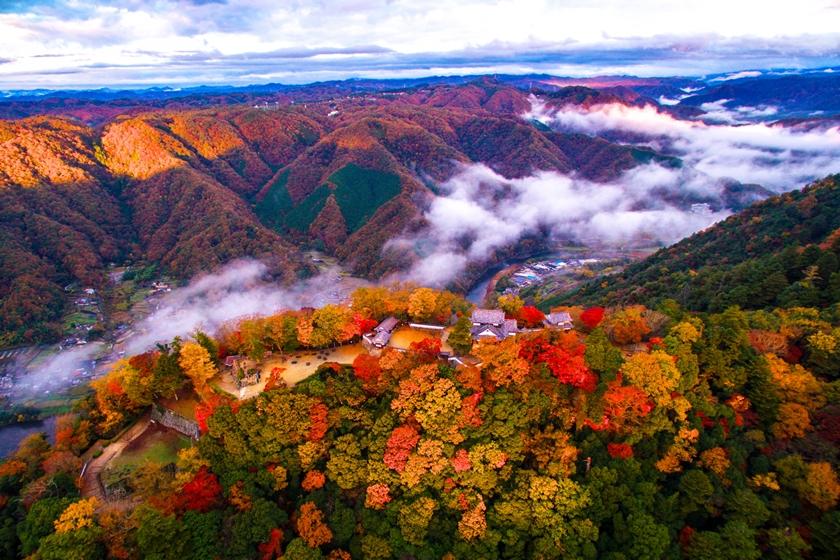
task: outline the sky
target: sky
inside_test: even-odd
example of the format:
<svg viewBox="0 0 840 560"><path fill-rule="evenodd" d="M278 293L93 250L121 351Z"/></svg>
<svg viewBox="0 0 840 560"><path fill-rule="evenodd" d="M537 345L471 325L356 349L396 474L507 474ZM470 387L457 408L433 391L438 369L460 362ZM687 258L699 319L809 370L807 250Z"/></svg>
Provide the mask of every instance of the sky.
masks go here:
<svg viewBox="0 0 840 560"><path fill-rule="evenodd" d="M88 0L0 0L0 89L119 87L163 85L298 83L360 77L397 78L439 75L540 72L569 76L617 74L697 76L755 68L803 68L840 64L840 0L630 0L519 0L442 2L427 0L121 0L94 3Z"/></svg>

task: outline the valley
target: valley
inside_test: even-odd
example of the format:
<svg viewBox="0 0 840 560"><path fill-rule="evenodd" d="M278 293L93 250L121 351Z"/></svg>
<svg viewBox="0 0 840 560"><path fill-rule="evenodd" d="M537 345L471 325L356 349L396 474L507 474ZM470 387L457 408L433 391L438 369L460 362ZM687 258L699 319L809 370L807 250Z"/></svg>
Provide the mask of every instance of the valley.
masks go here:
<svg viewBox="0 0 840 560"><path fill-rule="evenodd" d="M121 103L106 97L93 102L105 112L101 118L76 112L72 105L44 107L44 114L0 122L1 259L7 272L0 277L2 346L57 340L71 323L86 331L98 310L79 306L63 290L68 284L97 290L107 285L106 270L139 261L157 266L160 274L181 282L242 257L260 258L274 278L287 285L317 272L302 252L313 249L326 253L351 274L370 280L394 277L446 285L464 285L507 257L535 253L552 246L608 244L616 248L631 239L652 246L670 243L777 191L817 175L796 152L778 152L787 146L806 151L823 171L837 162L836 124L829 115L813 117L806 126L778 121L769 139L748 136L784 112L769 113L763 122L742 125L702 124L703 109L659 104L648 81L599 89L541 79L525 91L522 78L504 77L437 81L388 92L388 82L366 84L353 91L312 86L274 94L263 90L260 101L244 105L239 98L223 99L213 108L191 108L151 97L127 113L112 113ZM707 137L754 147L731 152L743 160L715 164L703 151ZM494 213L501 221L490 228L457 218L457 207ZM642 116L661 121L655 134L646 133L631 121ZM693 143L675 143L672 129L684 129ZM794 171L795 180L776 180L775 169Z"/></svg>

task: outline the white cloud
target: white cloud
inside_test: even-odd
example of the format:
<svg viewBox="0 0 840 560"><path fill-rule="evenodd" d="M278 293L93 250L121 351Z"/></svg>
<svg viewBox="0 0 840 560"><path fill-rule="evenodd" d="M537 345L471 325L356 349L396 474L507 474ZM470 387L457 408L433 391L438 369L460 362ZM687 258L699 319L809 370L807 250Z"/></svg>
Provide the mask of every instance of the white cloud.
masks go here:
<svg viewBox="0 0 840 560"><path fill-rule="evenodd" d="M711 201L714 208L725 208L728 185L734 180L745 184L756 183L779 192L796 188L816 178L840 170L840 132L839 127L803 129L764 124L710 124L700 121L679 120L651 105L643 107L609 104L585 108L572 105L552 107L543 99L532 97L532 108L523 118L534 119L561 130L582 131L591 134L631 134L647 138L647 143L662 152L679 156L683 163L678 169L654 163L638 166L610 183L597 183L553 172L540 172L530 177L508 180L482 165L469 165L441 186L443 194L434 199L425 214L427 226L421 233L392 241L389 248L415 252L418 258L408 277L414 280L444 285L458 277L470 263L486 263L496 251L509 249L527 237L547 238L550 243L578 242L593 245L620 246L670 244L729 215L725 209L714 211L692 203ZM711 109L743 116L766 116L774 114L774 108L741 107L728 111L723 101Z"/></svg>
<svg viewBox="0 0 840 560"><path fill-rule="evenodd" d="M729 177L744 183L757 183L778 192L798 187L811 180L840 170L840 128L835 126L805 130L760 122L744 124L733 115L773 114L774 108L759 108L741 107L732 112L724 108L725 100L708 109L715 109L717 117L729 112L727 119L737 124L709 124L699 121L679 120L649 104L643 107L609 104L582 109L571 105L557 108L548 107L544 100L535 99L531 111L527 116L557 128L600 134L612 131L624 131L648 137L652 145L661 151L679 156L687 166L715 178Z"/></svg>
<svg viewBox="0 0 840 560"><path fill-rule="evenodd" d="M763 72L759 71L752 70L750 71L745 71L737 72L713 78L708 81L710 82L727 81L746 78L757 77L761 76Z"/></svg>
<svg viewBox="0 0 840 560"><path fill-rule="evenodd" d="M317 307L340 301L347 296L348 281L341 279L338 269L330 270L290 286L282 286L265 278L266 266L259 261L241 260L230 263L218 271L194 279L188 286L174 290L165 296L151 315L133 327L137 333L125 343L127 354L139 353L158 343L168 342L177 336L186 337L198 328L212 334L224 323L243 316L271 314L282 309L297 309L303 307Z"/></svg>
<svg viewBox="0 0 840 560"><path fill-rule="evenodd" d="M104 345L100 341L60 351L34 366L28 368L25 364L21 364L16 368L20 371L25 371L25 375L17 378L13 394L16 400L58 392L75 381L79 384L82 380L81 374L92 371L91 362L103 351Z"/></svg>
<svg viewBox="0 0 840 560"><path fill-rule="evenodd" d="M246 82L249 75L269 76L253 58L227 64L226 57L266 53L304 46L314 49L349 48L375 44L395 54L369 57L345 57L323 69L328 60L299 60L296 65L277 64L278 75L291 82L382 73L377 64L398 61L416 72L438 66L476 73L474 65L498 67L498 57L514 56L500 64L522 63L525 71L543 71L570 66L572 75L629 71L638 74L719 72L783 64L813 66L819 60L836 59L840 11L828 9L818 0L795 3L751 0L733 3L716 0L674 3L663 0L639 0L631 10L613 0L585 2L554 2L547 0L469 0L453 4L432 0L281 2L261 0L222 2L116 0L105 4L88 0L59 0L55 2L33 2L26 7L0 13L0 31L4 38L3 56L14 61L0 65L0 82L9 87L31 87L37 83L57 85L111 83L145 83ZM207 59L189 62L179 56L198 53ZM389 68L391 75L406 75L408 68ZM533 53L547 53L542 60L534 60ZM597 62L591 59L593 49L600 51ZM96 71L106 65L111 72Z"/></svg>
<svg viewBox="0 0 840 560"><path fill-rule="evenodd" d="M444 285L458 277L471 262L481 263L491 258L495 251L511 246L528 236L546 236L558 243L581 242L593 245L624 246L671 243L728 215L726 211L715 212L685 210L668 201L668 197L689 194L714 198L720 194L722 184L698 177L694 172L647 165L632 170L614 182L606 184L595 183L552 172L541 172L526 178L508 180L482 164L463 166L461 171L441 186L444 194L435 198L425 215L427 226L420 234L395 240L385 248L404 250L420 248L417 261L406 277L427 284Z"/></svg>

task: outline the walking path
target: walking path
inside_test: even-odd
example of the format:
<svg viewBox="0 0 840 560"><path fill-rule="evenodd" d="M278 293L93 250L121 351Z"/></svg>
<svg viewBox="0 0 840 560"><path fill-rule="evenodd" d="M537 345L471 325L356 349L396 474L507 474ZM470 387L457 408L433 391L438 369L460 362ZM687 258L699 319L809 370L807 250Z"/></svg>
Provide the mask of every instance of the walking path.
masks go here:
<svg viewBox="0 0 840 560"><path fill-rule="evenodd" d="M130 427L118 436L116 440L102 450L102 454L89 460L83 471L81 492L83 497L96 496L101 502L105 501L104 489L99 475L111 460L120 454L131 442L142 434L148 426L150 421L150 412L146 412Z"/></svg>

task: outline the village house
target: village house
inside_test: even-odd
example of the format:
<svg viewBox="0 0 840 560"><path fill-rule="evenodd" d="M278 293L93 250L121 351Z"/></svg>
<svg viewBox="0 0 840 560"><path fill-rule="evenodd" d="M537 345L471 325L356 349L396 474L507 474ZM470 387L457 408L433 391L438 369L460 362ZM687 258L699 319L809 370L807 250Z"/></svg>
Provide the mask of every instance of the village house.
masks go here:
<svg viewBox="0 0 840 560"><path fill-rule="evenodd" d="M508 337L515 335L518 331L516 320L512 319L506 319L504 312L500 310L480 309L475 309L471 315L472 327L471 332L473 339L477 341L490 339L503 340Z"/></svg>
<svg viewBox="0 0 840 560"><path fill-rule="evenodd" d="M363 341L366 345L381 349L387 345L394 331L399 324L399 320L393 316L385 319L375 328L373 332L363 335Z"/></svg>
<svg viewBox="0 0 840 560"><path fill-rule="evenodd" d="M566 331L573 329L573 322L569 312L552 312L545 317L544 324L549 327L559 328Z"/></svg>

